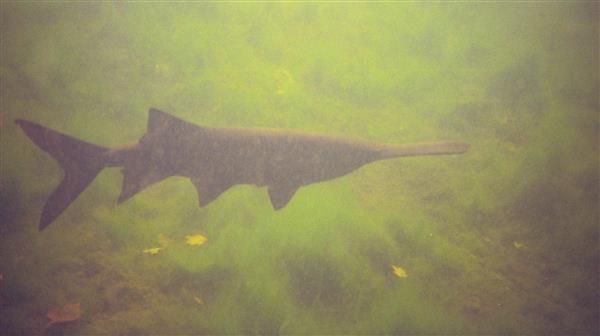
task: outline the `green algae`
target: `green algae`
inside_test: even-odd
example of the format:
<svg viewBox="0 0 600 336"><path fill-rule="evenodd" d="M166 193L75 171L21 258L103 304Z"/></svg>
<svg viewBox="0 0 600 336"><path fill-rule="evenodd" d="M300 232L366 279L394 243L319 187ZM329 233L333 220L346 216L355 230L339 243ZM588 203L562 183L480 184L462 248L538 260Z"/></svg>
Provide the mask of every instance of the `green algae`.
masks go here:
<svg viewBox="0 0 600 336"><path fill-rule="evenodd" d="M0 330L2 334L280 334L470 334L598 334L598 91L598 3L472 3L468 4L366 3L13 3L1 2L0 58L2 131L0 190ZM51 227L40 233L35 227L45 199L61 178L58 166L43 152L33 146L11 122L15 117L29 119L89 141L110 147L138 139L144 133L148 107L156 106L195 123L211 126L283 127L397 143L453 138L472 143L470 153L457 157L409 158L376 163L342 178L300 189L285 209L274 213L265 190L247 186L233 187L208 207L198 209L195 188L186 180L176 176L153 186L116 207L122 177L117 169L107 169ZM44 331L48 309L80 301L83 313L80 320ZM161 233L174 241L156 256L141 252L156 243ZM186 246L184 236L200 232L209 239L201 247ZM410 276L399 280L390 266L401 265Z"/></svg>

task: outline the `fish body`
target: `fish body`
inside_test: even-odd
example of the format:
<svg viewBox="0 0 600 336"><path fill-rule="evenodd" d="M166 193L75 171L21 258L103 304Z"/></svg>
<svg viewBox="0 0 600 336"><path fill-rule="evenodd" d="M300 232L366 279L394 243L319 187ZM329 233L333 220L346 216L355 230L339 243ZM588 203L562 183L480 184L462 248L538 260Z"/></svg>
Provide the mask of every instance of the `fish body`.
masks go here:
<svg viewBox="0 0 600 336"><path fill-rule="evenodd" d="M63 180L50 196L44 208L39 224L40 230L46 227L63 212L105 167L122 167L123 181L118 203L124 202L145 188L171 176L188 177L197 189L200 207L207 205L232 186L238 184L248 184L267 187L271 202L275 211L283 208L301 186L332 179L345 175L370 162L403 156L457 154L467 152L469 145L463 142L453 141L404 145L384 144L375 142L277 129L218 128L195 125L156 109L150 108L147 131L139 141L114 148L108 148L83 141L50 129L30 121L17 119L16 123L22 128L32 141L58 161L65 174Z"/></svg>

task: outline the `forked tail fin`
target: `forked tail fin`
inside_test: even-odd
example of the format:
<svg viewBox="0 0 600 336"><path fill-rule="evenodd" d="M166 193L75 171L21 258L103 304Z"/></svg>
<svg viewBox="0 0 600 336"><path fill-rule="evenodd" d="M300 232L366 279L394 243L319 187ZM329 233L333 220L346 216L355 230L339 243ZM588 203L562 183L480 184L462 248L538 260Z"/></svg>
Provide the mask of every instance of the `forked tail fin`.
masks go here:
<svg viewBox="0 0 600 336"><path fill-rule="evenodd" d="M29 121L18 119L15 121L35 144L48 153L59 163L64 172L64 178L48 199L44 207L39 223L39 229L42 230L61 214L93 180L105 165L104 155L108 148L98 146L66 135Z"/></svg>

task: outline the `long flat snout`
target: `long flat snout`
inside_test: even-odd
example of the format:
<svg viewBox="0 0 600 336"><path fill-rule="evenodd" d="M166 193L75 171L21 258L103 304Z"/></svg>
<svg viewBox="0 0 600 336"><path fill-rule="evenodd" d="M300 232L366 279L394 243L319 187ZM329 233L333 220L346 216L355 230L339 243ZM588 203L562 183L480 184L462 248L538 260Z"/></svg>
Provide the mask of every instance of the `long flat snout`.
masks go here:
<svg viewBox="0 0 600 336"><path fill-rule="evenodd" d="M420 143L400 145L383 145L381 151L382 158L388 158L408 156L437 155L441 155L462 154L468 151L470 145L467 143L459 141L439 141L441 142Z"/></svg>

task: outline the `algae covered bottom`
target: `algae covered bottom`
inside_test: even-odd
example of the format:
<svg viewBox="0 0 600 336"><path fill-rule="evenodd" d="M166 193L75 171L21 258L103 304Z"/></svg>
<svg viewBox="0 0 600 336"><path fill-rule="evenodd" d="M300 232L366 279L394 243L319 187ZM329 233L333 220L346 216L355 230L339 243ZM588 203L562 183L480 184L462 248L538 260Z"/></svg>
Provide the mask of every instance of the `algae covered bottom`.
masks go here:
<svg viewBox="0 0 600 336"><path fill-rule="evenodd" d="M598 2L449 3L202 3L68 2L64 3L0 2L0 325L1 334L598 334L598 183ZM276 212L266 190L236 183L205 207L198 207L197 187L184 176L170 176L117 206L123 179L139 180L144 174L123 174L117 169L104 169L54 222L40 233L37 226L44 204L63 179L62 166L32 144L13 119L29 120L72 137L110 148L144 137L150 105L158 107L189 123L212 129L286 129L295 134L318 134L337 139L361 139L369 143L409 144L448 138L463 141L472 147L464 155L400 158L367 165L339 178L301 188Z"/></svg>

